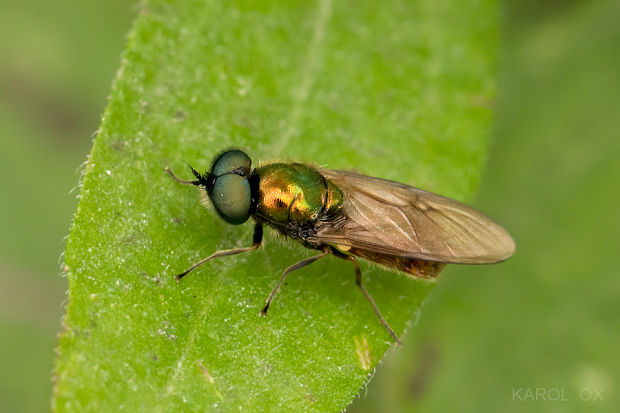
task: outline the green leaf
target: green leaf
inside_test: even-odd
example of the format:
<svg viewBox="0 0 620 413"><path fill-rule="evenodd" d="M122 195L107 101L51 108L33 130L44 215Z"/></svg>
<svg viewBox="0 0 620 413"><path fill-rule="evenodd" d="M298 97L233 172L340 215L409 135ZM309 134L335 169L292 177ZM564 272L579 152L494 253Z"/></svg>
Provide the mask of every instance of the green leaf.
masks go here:
<svg viewBox="0 0 620 413"><path fill-rule="evenodd" d="M213 156L228 146L243 147L255 160L294 159L335 168L348 168L430 189L463 200L470 200L478 184L490 132L497 11L495 2L470 3L425 1L354 2L321 0L317 2L219 2L150 0L144 4L133 30L83 178L80 201L64 257L70 296L57 361L54 406L57 411L202 411L212 409L227 411L340 411L351 402L393 342L356 286L352 266L329 257L291 275L278 294L266 319L258 313L284 268L312 253L295 243L267 233L264 247L255 252L212 261L177 284L172 276L216 250L251 245L252 223L232 227L200 205L198 189L175 184L163 171L167 165L184 178L190 176L187 163L201 170L208 169ZM433 285L363 263L365 283L387 320L399 334L419 314L421 303Z"/></svg>

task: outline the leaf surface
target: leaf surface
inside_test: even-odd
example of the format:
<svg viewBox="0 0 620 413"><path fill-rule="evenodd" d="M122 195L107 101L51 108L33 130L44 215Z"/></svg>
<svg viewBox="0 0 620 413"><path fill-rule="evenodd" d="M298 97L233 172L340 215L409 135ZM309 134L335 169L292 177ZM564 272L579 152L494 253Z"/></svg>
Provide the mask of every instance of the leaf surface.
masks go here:
<svg viewBox="0 0 620 413"><path fill-rule="evenodd" d="M80 200L64 258L69 284L69 301L57 359L54 405L57 411L322 411L340 411L351 402L393 342L356 286L352 266L329 257L293 274L282 287L265 319L258 313L285 267L313 253L268 232L263 249L210 262L177 284L172 276L216 250L251 245L252 223L232 227L201 206L197 188L180 186L163 173L168 165L179 175L190 178L187 163L200 170L208 169L215 154L228 147L244 148L255 161L298 160L332 168L349 169L414 185L465 201L470 200L478 184L490 135L497 8L494 1L463 5L456 2L354 2L321 0L317 2L222 2L150 0L144 3L131 34L83 179ZM419 315L420 306L433 284L362 263L366 286L392 327L400 333Z"/></svg>

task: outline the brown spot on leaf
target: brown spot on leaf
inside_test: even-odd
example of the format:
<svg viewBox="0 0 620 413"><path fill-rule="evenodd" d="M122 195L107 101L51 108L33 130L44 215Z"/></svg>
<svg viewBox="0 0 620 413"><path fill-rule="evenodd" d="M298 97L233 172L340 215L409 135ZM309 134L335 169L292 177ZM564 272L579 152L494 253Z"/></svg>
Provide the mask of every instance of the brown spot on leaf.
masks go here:
<svg viewBox="0 0 620 413"><path fill-rule="evenodd" d="M368 342L365 336L359 337L361 338L355 337L355 342L356 352L361 367L365 370L369 370L371 366L371 362Z"/></svg>

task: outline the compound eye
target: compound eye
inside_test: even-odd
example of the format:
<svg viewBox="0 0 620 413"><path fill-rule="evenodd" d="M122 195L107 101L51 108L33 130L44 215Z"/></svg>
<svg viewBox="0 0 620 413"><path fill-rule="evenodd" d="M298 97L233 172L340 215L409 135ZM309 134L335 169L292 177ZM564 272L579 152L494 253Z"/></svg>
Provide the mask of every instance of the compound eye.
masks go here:
<svg viewBox="0 0 620 413"><path fill-rule="evenodd" d="M249 182L247 178L234 174L228 174L217 177L213 186L209 193L209 196L217 212L223 219L231 224L236 225L244 223L249 218L251 206L251 194Z"/></svg>
<svg viewBox="0 0 620 413"><path fill-rule="evenodd" d="M230 150L220 155L214 162L212 166L211 173L218 176L235 171L236 169L243 168L250 172L251 160L247 154L239 150Z"/></svg>

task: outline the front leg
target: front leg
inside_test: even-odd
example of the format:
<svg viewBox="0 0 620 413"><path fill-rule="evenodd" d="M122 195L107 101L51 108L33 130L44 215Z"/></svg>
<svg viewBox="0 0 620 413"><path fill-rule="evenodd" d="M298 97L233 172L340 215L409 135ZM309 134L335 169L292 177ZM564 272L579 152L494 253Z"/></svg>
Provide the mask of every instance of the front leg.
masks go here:
<svg viewBox="0 0 620 413"><path fill-rule="evenodd" d="M239 248L224 250L217 251L211 255L193 265L182 273L175 276L176 280L179 281L185 276L203 264L215 258L226 256L234 255L255 250L261 246L263 235L263 229L261 223L257 222L254 227L253 240L253 245L249 247Z"/></svg>

